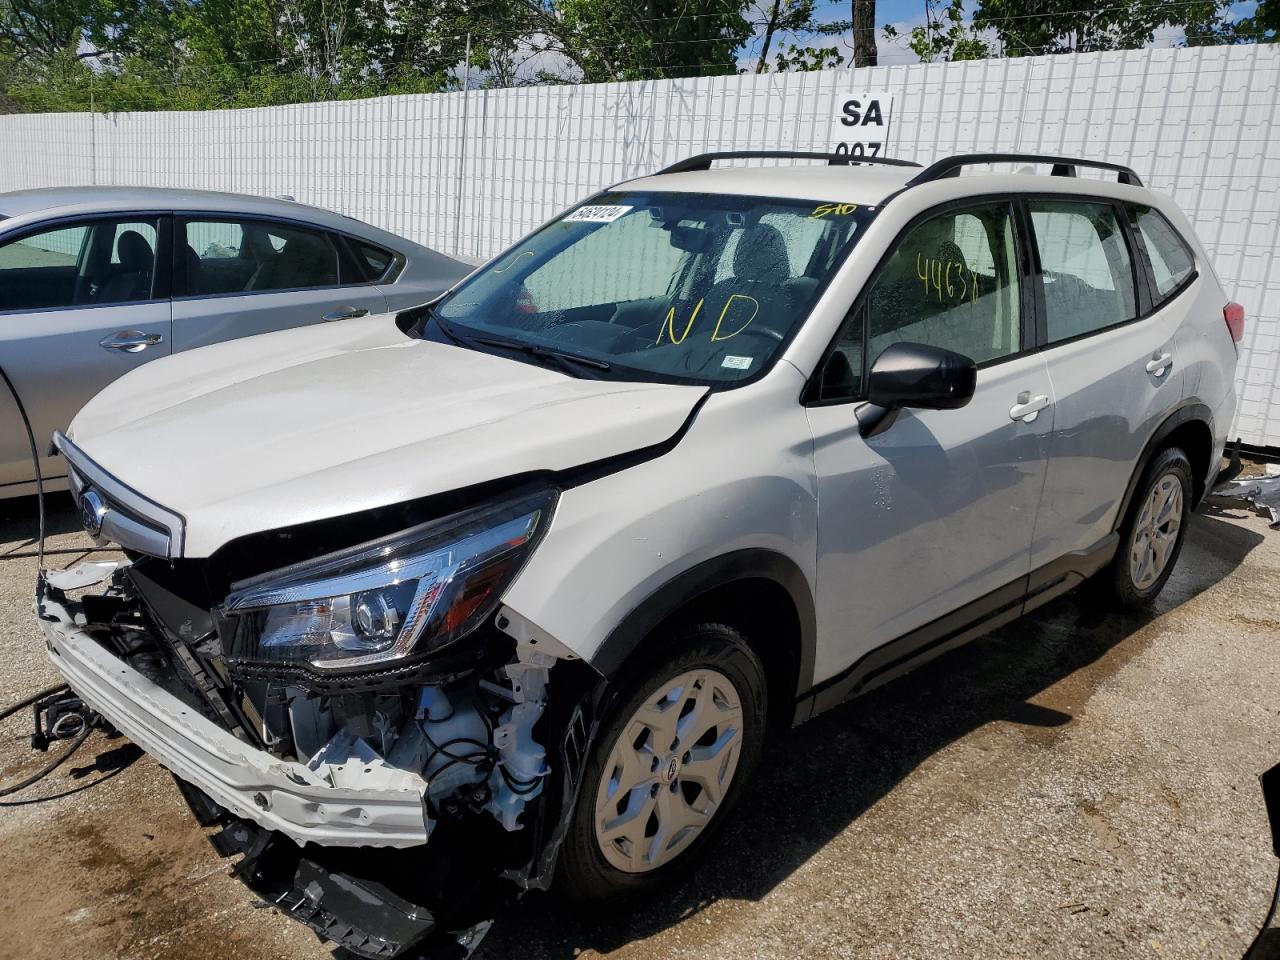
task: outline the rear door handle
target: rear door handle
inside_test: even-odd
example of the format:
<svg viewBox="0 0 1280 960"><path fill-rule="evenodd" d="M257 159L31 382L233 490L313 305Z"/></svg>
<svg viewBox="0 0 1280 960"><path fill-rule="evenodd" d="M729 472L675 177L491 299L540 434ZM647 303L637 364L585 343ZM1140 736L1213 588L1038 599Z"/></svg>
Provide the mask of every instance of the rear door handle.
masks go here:
<svg viewBox="0 0 1280 960"><path fill-rule="evenodd" d="M1018 395L1016 403L1009 410L1010 419L1029 423L1034 421L1038 416L1039 412L1049 406L1049 399L1047 395L1031 395L1030 391L1023 391Z"/></svg>
<svg viewBox="0 0 1280 960"><path fill-rule="evenodd" d="M148 334L135 330L122 330L101 339L99 345L105 349L131 353L138 353L149 347L163 342L163 336L155 333Z"/></svg>
<svg viewBox="0 0 1280 960"><path fill-rule="evenodd" d="M1169 368L1172 364L1172 357L1169 352L1155 354L1145 367L1146 371L1156 377L1161 377Z"/></svg>
<svg viewBox="0 0 1280 960"><path fill-rule="evenodd" d="M329 312L322 315L321 319L324 321L334 321L357 318L365 316L369 314L369 310L364 308L359 308L351 306L342 306L336 308Z"/></svg>

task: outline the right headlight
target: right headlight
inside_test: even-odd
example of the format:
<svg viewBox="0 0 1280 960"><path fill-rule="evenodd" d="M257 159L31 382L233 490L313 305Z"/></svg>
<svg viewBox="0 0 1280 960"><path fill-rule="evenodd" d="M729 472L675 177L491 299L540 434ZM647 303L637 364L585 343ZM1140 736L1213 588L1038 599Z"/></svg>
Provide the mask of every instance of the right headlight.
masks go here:
<svg viewBox="0 0 1280 960"><path fill-rule="evenodd" d="M235 662L288 663L327 673L394 665L406 659L437 651L470 632L495 611L501 597L545 531L559 494L550 488L515 499L449 516L386 538L234 584L221 612L233 633L228 653Z"/></svg>

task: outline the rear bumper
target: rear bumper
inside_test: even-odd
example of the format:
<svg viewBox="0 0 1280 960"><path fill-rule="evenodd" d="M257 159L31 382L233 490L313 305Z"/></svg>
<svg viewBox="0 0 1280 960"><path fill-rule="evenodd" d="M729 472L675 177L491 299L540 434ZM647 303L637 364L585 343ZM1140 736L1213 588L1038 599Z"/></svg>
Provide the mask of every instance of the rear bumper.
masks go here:
<svg viewBox="0 0 1280 960"><path fill-rule="evenodd" d="M430 830L425 801L426 782L416 774L400 771L395 782L357 789L336 787L303 764L286 761L248 745L199 714L100 645L77 624L74 607L40 577L35 603L51 660L75 692L91 707L178 777L191 784L232 814L301 843L315 843L323 846L404 848L425 844Z"/></svg>

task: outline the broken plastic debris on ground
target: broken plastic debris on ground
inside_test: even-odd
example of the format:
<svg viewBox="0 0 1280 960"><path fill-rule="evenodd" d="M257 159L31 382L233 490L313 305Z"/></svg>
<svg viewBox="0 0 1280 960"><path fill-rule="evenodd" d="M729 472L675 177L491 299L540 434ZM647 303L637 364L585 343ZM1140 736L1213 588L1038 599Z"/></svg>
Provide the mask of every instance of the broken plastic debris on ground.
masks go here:
<svg viewBox="0 0 1280 960"><path fill-rule="evenodd" d="M1272 528L1280 528L1280 464L1267 464L1265 475L1230 481L1215 488L1211 494L1217 501L1230 501L1247 504L1258 514L1268 518Z"/></svg>

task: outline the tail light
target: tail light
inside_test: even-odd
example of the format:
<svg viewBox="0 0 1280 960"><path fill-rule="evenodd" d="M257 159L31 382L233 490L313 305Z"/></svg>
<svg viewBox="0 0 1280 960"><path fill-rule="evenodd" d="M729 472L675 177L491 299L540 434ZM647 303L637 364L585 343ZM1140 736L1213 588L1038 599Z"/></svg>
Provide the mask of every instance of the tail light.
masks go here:
<svg viewBox="0 0 1280 960"><path fill-rule="evenodd" d="M1245 311L1242 305L1231 301L1223 308L1224 319L1234 342L1239 342L1243 339L1245 324Z"/></svg>

